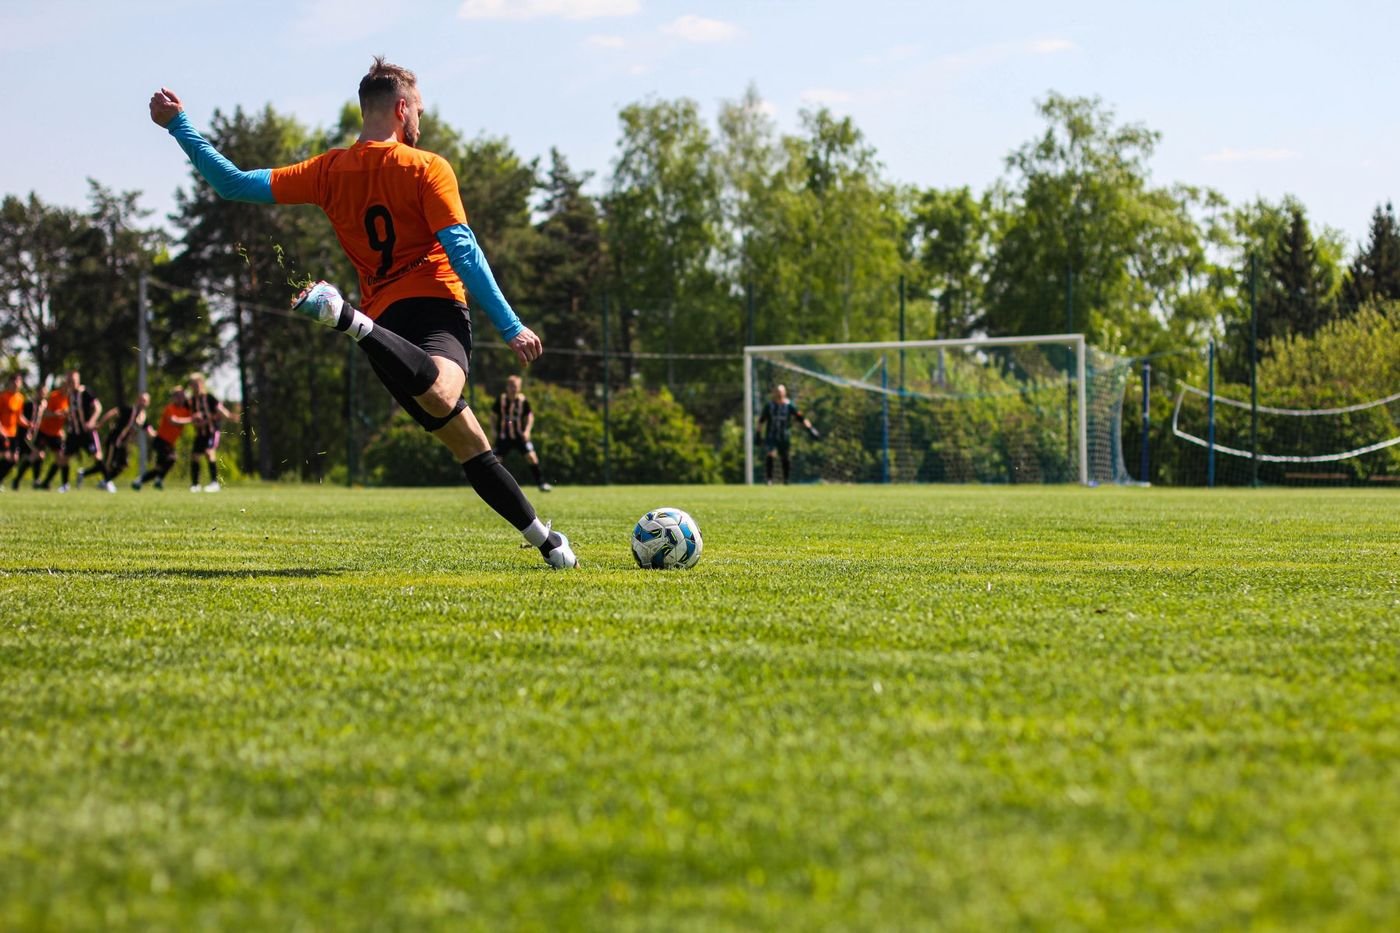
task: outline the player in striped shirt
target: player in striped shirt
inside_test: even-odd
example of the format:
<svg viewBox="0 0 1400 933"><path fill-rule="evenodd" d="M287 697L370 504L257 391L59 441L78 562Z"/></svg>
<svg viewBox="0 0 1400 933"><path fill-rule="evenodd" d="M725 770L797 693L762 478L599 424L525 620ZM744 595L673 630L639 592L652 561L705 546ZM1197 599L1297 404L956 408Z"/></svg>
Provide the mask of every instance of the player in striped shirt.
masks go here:
<svg viewBox="0 0 1400 933"><path fill-rule="evenodd" d="M226 419L237 420L217 397L208 392L205 377L199 373L191 373L187 393L190 407L193 413L195 430L191 452L191 492L219 492L221 487L218 477L217 452L220 440L222 422ZM207 461L210 481L207 485L200 486L200 461Z"/></svg>
<svg viewBox="0 0 1400 933"><path fill-rule="evenodd" d="M497 398L493 410L496 437L494 447L495 455L502 460L513 450L517 450L526 457L536 484L542 492L550 492L553 488L543 480L539 458L532 441L534 414L530 402L521 391L522 381L518 375L512 375L507 378L505 391Z"/></svg>

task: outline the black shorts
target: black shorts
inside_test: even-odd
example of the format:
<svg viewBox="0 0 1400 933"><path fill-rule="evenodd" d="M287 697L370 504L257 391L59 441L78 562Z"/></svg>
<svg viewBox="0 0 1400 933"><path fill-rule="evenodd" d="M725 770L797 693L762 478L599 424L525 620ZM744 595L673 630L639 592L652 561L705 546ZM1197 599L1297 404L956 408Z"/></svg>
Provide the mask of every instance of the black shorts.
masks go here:
<svg viewBox="0 0 1400 933"><path fill-rule="evenodd" d="M216 451L219 447L221 431L215 431L195 434L192 443L192 453L199 454L211 451Z"/></svg>
<svg viewBox="0 0 1400 933"><path fill-rule="evenodd" d="M98 434L96 430L82 430L84 431L70 433L66 436L63 447L64 455L68 457L74 457L84 450L95 457L100 455L100 450Z"/></svg>
<svg viewBox="0 0 1400 933"><path fill-rule="evenodd" d="M787 455L790 451L790 437L782 438L766 438L764 442L765 453L777 451L780 455Z"/></svg>
<svg viewBox="0 0 1400 933"><path fill-rule="evenodd" d="M108 444L106 462L109 475L115 476L125 470L129 461L129 448L124 445L115 444L113 439L109 439Z"/></svg>
<svg viewBox="0 0 1400 933"><path fill-rule="evenodd" d="M527 454L534 451L534 445L520 437L497 437L493 452L499 457L503 457L513 450L523 454Z"/></svg>
<svg viewBox="0 0 1400 933"><path fill-rule="evenodd" d="M383 327L433 356L447 358L458 364L465 375L468 369L473 341L467 307L448 298L406 298L393 303L374 322L376 327ZM419 424L425 427L440 420L430 415L416 402L410 388L389 377L371 360L371 367L394 398Z"/></svg>
<svg viewBox="0 0 1400 933"><path fill-rule="evenodd" d="M152 448L152 452L158 464L162 466L169 464L173 464L176 458L174 446L160 437L156 437L151 440Z"/></svg>
<svg viewBox="0 0 1400 933"><path fill-rule="evenodd" d="M64 439L63 435L50 435L40 432L35 435L33 446L35 450L41 453L47 451L51 451L58 452L64 450Z"/></svg>

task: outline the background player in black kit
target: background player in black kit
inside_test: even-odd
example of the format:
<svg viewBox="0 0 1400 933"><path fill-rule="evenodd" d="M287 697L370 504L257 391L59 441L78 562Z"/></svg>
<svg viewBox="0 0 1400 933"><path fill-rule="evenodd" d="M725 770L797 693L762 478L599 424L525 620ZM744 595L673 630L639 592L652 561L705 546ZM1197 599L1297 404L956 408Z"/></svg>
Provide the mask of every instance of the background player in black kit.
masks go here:
<svg viewBox="0 0 1400 933"><path fill-rule="evenodd" d="M819 432L788 398L785 385L780 384L774 387L770 401L764 406L759 419L765 450L765 474L767 484L772 485L775 459L781 458L783 484L788 484L790 472L790 438L791 425L794 420L800 422L813 438L820 438Z"/></svg>
<svg viewBox="0 0 1400 933"><path fill-rule="evenodd" d="M105 460L77 473L77 483L80 487L86 475L100 473L104 478L98 487L110 493L117 492L114 479L124 471L129 461L129 446L145 430L150 400L149 392L138 395L135 405L123 405L105 412L99 421L99 428L112 422L104 443Z"/></svg>
<svg viewBox="0 0 1400 933"><path fill-rule="evenodd" d="M221 487L218 477L217 454L221 432L221 426L224 419L234 419L232 414L219 399L208 392L204 375L194 372L189 378L188 392L189 406L193 413L195 433L193 439L191 454L191 492L219 492ZM207 461L210 481L207 485L200 486L200 461Z"/></svg>
<svg viewBox="0 0 1400 933"><path fill-rule="evenodd" d="M539 459L531 439L534 422L534 414L528 400L521 391L522 382L519 376L512 375L507 378L505 391L498 397L493 408L493 415L496 422L495 455L503 461L510 450L517 450L525 456L530 466L534 480L541 492L551 492L552 486L543 480Z"/></svg>

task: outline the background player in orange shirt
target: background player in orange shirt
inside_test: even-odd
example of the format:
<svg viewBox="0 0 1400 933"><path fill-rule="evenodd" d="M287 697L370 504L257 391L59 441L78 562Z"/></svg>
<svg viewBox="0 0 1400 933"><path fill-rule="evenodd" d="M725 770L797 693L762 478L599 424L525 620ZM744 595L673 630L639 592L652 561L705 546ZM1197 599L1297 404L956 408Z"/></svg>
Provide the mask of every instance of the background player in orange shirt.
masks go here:
<svg viewBox="0 0 1400 933"><path fill-rule="evenodd" d="M467 289L526 365L543 352L539 338L521 323L502 295L469 227L453 170L442 157L416 149L423 104L414 73L377 58L358 88L364 126L357 143L285 168L241 172L194 130L177 95L164 87L150 98L150 117L177 140L198 171L222 197L255 203L316 204L328 215L342 247L357 270L364 310L351 307L329 283L319 282L299 295L293 308L352 337L363 348L380 380L405 410L452 451L477 494L534 545L553 568L578 565L567 538L540 522L532 505L492 451L484 431L462 396L472 339L465 301Z"/></svg>
<svg viewBox="0 0 1400 933"><path fill-rule="evenodd" d="M82 382L79 369L68 371L61 389L65 396L63 408L66 416L63 426L63 442L57 453L56 462L51 465L41 487L48 489L56 472L62 477L59 492L68 492L71 472L70 461L84 451L90 454L99 468L102 461L102 450L97 430L97 422L102 410L101 402ZM54 410L51 393L50 411Z"/></svg>
<svg viewBox="0 0 1400 933"><path fill-rule="evenodd" d="M3 480L19 461L23 434L29 427L29 420L24 416L25 398L23 392L23 374L16 372L6 378L4 391L0 391L0 492L4 489Z"/></svg>
<svg viewBox="0 0 1400 933"><path fill-rule="evenodd" d="M148 423L145 430L153 437L152 451L157 462L132 484L132 488L138 491L147 483L153 481L155 488L163 490L163 480L176 462L175 446L185 426L193 422L193 413L188 404L188 400L183 388L177 387L172 391L171 400L163 409L158 428L154 428Z"/></svg>
<svg viewBox="0 0 1400 933"><path fill-rule="evenodd" d="M41 483L39 479L40 465L51 451L56 457L62 453L69 406L69 398L65 386L59 386L49 392L40 405L37 417L38 427L33 439L33 448L31 460L35 489L48 489L53 475L52 465L45 481Z"/></svg>

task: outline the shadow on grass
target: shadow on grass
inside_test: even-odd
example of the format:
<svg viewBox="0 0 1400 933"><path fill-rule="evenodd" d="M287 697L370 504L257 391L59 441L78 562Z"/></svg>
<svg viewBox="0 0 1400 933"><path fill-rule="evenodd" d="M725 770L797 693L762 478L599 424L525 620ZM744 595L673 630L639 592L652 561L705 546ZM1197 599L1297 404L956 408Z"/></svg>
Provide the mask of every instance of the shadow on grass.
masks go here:
<svg viewBox="0 0 1400 933"><path fill-rule="evenodd" d="M326 576L336 576L349 572L350 568L340 567L298 568L158 568L136 569L62 568L12 568L0 569L0 579L9 576L98 577L106 579L131 580L186 579L195 580L214 580L270 577L277 578L312 578Z"/></svg>

